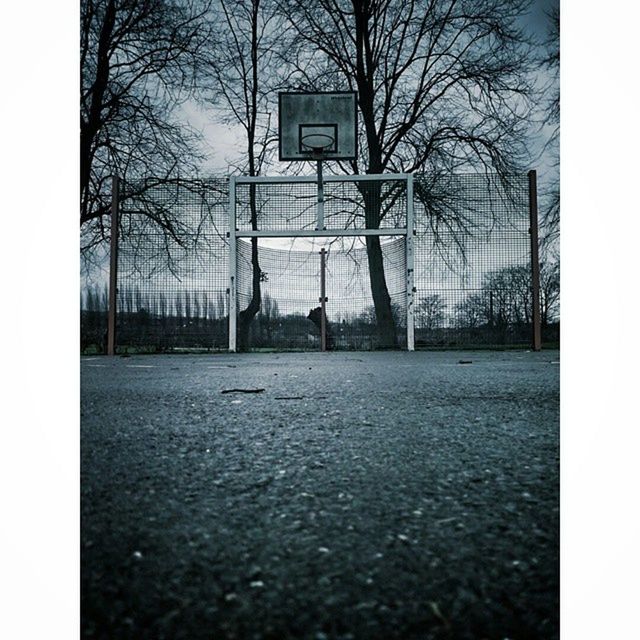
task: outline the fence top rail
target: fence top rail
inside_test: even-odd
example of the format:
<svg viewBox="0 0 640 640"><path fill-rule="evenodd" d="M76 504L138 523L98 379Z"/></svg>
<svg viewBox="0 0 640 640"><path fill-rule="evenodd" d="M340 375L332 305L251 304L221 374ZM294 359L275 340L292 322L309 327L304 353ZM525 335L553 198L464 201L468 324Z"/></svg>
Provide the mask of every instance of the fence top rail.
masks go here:
<svg viewBox="0 0 640 640"><path fill-rule="evenodd" d="M232 176L231 179L237 184L261 183L264 184L289 183L317 183L318 179L317 175L314 174L306 176ZM346 182L369 181L394 180L407 180L411 174L403 173L387 173L385 174L341 175L331 175L323 176L323 182Z"/></svg>

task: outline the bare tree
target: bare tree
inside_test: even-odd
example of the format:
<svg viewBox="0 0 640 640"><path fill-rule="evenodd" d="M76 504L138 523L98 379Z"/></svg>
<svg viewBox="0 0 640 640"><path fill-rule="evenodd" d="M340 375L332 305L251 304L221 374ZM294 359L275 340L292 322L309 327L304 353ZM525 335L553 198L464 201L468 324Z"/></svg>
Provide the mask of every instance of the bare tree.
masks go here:
<svg viewBox="0 0 640 640"><path fill-rule="evenodd" d="M531 89L526 78L531 65L526 37L516 21L528 7L526 0L428 0L318 0L312 4L303 0L282 0L281 5L290 17L298 37L296 85L300 88L357 90L362 131L361 157L343 168L352 172L419 171L449 172L480 167L506 175L522 167L526 158L525 127ZM381 346L393 346L396 342L390 298L386 284L379 237L366 238L371 286ZM366 187L366 228L378 228L385 212L375 186Z"/></svg>
<svg viewBox="0 0 640 640"><path fill-rule="evenodd" d="M85 290L85 303L83 307L86 311L90 312L94 312L97 308L96 299L94 295L94 288L90 286Z"/></svg>
<svg viewBox="0 0 640 640"><path fill-rule="evenodd" d="M492 301L489 294L483 291L470 294L463 300L455 305L455 310L454 317L455 323L458 328L475 328L484 325L490 325L492 314Z"/></svg>
<svg viewBox="0 0 640 640"><path fill-rule="evenodd" d="M274 0L218 0L216 15L217 30L216 49L212 54L208 66L210 86L219 103L222 121L231 125L240 125L245 135L245 152L238 168L250 176L259 175L268 156L270 145L275 141L270 102L278 74L276 54L284 36L285 24ZM249 347L249 327L261 306L261 282L262 274L259 263L258 238L251 238L252 294L247 307L240 312L238 318L238 348L243 350ZM256 199L256 187L252 184L249 188L249 213L251 229L258 230L259 208Z"/></svg>
<svg viewBox="0 0 640 640"><path fill-rule="evenodd" d="M193 292L193 308L194 312L193 315L195 320L195 324L198 325L200 324L201 314L201 310L203 309L203 305L201 305L200 298L200 291L197 290ZM206 302L205 304L204 310L206 316ZM206 291L205 294L205 302L206 300Z"/></svg>
<svg viewBox="0 0 640 640"><path fill-rule="evenodd" d="M271 297L267 292L263 296L261 308L258 317L262 337L266 339L267 346L272 346L272 336L275 325L280 315L277 301Z"/></svg>
<svg viewBox="0 0 640 640"><path fill-rule="evenodd" d="M80 218L83 254L88 255L110 234L110 176L116 174L129 180L149 176L154 178L154 185L165 180L174 180L182 172L195 168L197 157L194 132L174 118L176 107L194 92L200 51L211 35L207 18L208 0L81 0L80 62L81 66L80 108ZM156 214L147 212L150 219L166 233L176 235L170 213Z"/></svg>
<svg viewBox="0 0 640 640"><path fill-rule="evenodd" d="M483 277L481 290L468 296L455 307L457 325L472 328L481 326L496 327L527 324L532 322L532 306L531 273L529 268L524 266L509 266L489 272ZM560 283L558 262L542 263L540 273L540 300L541 322L544 326L556 320L558 315Z"/></svg>
<svg viewBox="0 0 640 640"><path fill-rule="evenodd" d="M559 319L560 293L560 263L556 261L550 261L541 263L540 278L540 293L541 323L543 327Z"/></svg>
<svg viewBox="0 0 640 640"><path fill-rule="evenodd" d="M557 175L559 168L559 156L558 152L560 115L560 88L559 84L560 62L560 14L558 6L552 8L548 15L550 26L549 32L545 42L545 53L543 57L543 64L551 75L547 89L549 95L545 107L545 119L544 124L553 128L547 146L553 155L553 166L557 176L552 179L548 195L548 202L543 214L542 219L546 243L553 242L559 237L560 219L560 187Z"/></svg>
<svg viewBox="0 0 640 640"><path fill-rule="evenodd" d="M227 301L223 293L219 292L217 296L217 304L216 311L212 315L212 317L220 319L224 318L228 314L229 310Z"/></svg>
<svg viewBox="0 0 640 640"><path fill-rule="evenodd" d="M166 321L168 314L167 301L164 292L160 291L158 295L158 313L161 319L163 325Z"/></svg>
<svg viewBox="0 0 640 640"><path fill-rule="evenodd" d="M174 302L176 321L176 327L183 327L183 304L182 297L180 293L175 294Z"/></svg>
<svg viewBox="0 0 640 640"><path fill-rule="evenodd" d="M192 317L191 297L188 290L184 290L184 307L185 311L186 325L189 325Z"/></svg>
<svg viewBox="0 0 640 640"><path fill-rule="evenodd" d="M441 327L444 322L447 305L443 298L440 294L430 294L424 296L417 302L416 309L416 318L418 327L430 330Z"/></svg>

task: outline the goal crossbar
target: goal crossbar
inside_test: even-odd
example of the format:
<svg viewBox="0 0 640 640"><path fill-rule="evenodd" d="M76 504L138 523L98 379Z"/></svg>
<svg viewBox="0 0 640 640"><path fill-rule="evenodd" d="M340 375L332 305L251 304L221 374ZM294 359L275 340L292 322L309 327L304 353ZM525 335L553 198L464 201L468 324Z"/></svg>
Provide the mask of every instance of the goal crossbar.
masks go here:
<svg viewBox="0 0 640 640"><path fill-rule="evenodd" d="M232 180L237 184L267 184L290 183L317 183L317 176L313 175L305 175L303 176L234 176L229 179ZM323 175L323 182L356 182L379 181L392 181L394 180L407 181L413 174L401 173L390 173L388 174L337 175Z"/></svg>
<svg viewBox="0 0 640 640"><path fill-rule="evenodd" d="M235 234L236 238L248 237L271 238L321 237L364 236L407 236L407 228L383 228L381 229L333 229L313 230L309 229L292 231L288 230L281 231L277 230L236 230Z"/></svg>

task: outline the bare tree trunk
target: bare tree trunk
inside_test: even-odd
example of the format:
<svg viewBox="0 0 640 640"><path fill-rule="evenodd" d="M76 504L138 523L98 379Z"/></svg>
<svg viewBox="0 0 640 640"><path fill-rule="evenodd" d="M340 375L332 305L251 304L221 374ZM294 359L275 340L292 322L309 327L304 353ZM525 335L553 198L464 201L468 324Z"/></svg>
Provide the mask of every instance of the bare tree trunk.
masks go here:
<svg viewBox="0 0 640 640"><path fill-rule="evenodd" d="M237 54L243 59L237 70L238 94L243 96L244 102L241 107L237 104L234 95L226 92L226 82L224 74L219 73L218 77L223 93L236 117L246 132L248 167L249 176L259 175L262 162L261 154L256 155L256 134L259 114L258 105L262 97L259 82L259 65L261 53L261 43L260 22L263 0L253 0L249 3L222 2L221 6L230 35L230 47L238 47ZM247 307L238 314L238 350L245 351L250 348L250 325L261 307L261 278L262 274L259 263L258 239L254 237L251 241L252 285L251 299ZM249 187L250 220L252 230L258 231L258 207L256 197L256 185L252 183ZM242 46L245 42L244 38L248 38L249 46L249 57L248 64L243 64L246 51ZM246 27L250 27L250 37L242 29ZM247 13L241 13L245 8ZM235 64L237 59L229 64ZM240 10L240 14L233 13Z"/></svg>
<svg viewBox="0 0 640 640"><path fill-rule="evenodd" d="M367 236L366 241L370 281L374 305L379 343L379 348L397 348L397 340L395 323L392 312L391 299L389 294L385 276L380 238L376 236Z"/></svg>
<svg viewBox="0 0 640 640"><path fill-rule="evenodd" d="M364 3L354 1L356 48L356 81L359 93L359 100L365 126L368 152L368 173L380 173L384 170L381 147L377 129L374 105L375 95L372 70L374 66L371 53L367 8ZM381 245L379 236L367 236L366 241L371 290L374 305L379 343L379 348L395 348L397 344L394 319L392 314L391 301L386 282ZM378 229L381 221L381 184L376 182L363 183L362 191L365 202L365 226L369 229Z"/></svg>
<svg viewBox="0 0 640 640"><path fill-rule="evenodd" d="M366 236L367 256L371 290L376 319L376 324L379 343L379 348L397 348L397 342L396 329L392 311L391 300L386 281L380 236ZM369 229L378 229L380 225L382 204L381 199L381 184L377 182L364 182L361 188L365 203L365 226Z"/></svg>
<svg viewBox="0 0 640 640"><path fill-rule="evenodd" d="M261 305L261 272L259 261L258 238L254 237L251 240L252 285L252 297L247 307L239 313L238 320L238 330L237 337L239 350L244 351L248 350L250 346L250 326L254 318L260 309ZM257 231L257 210L255 188L255 184L250 184L250 204L252 229Z"/></svg>

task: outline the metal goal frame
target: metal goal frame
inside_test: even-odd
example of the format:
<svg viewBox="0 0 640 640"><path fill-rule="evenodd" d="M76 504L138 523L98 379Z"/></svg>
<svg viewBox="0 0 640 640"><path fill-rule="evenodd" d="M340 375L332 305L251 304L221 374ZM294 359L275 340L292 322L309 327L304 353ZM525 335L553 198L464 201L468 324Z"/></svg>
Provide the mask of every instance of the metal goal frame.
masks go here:
<svg viewBox="0 0 640 640"><path fill-rule="evenodd" d="M238 230L236 213L237 193L237 186L247 184L266 184L317 183L317 176L298 176L268 177L230 176L229 181L229 309L229 352L237 352L237 320L238 316L237 301L238 297L237 280L237 239L242 238L286 238L319 237L374 236L402 236L405 240L406 272L406 334L408 351L415 351L414 326L414 300L415 296L414 273L414 244L415 236L413 190L413 174L405 173L325 176L322 182L354 182L391 180L404 181L406 185L406 226L402 228L370 228L352 229L326 228L290 230L270 229L267 221L266 228L259 230Z"/></svg>

